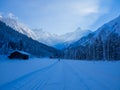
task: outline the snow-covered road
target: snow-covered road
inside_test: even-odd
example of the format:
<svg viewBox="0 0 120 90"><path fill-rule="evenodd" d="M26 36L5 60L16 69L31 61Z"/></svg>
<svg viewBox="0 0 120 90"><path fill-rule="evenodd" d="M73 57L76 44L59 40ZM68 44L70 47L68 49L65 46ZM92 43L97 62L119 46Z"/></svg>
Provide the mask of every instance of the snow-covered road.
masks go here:
<svg viewBox="0 0 120 90"><path fill-rule="evenodd" d="M35 59L37 60L23 61L12 61L14 62L9 61L5 62L7 61L0 62L0 73L2 73L2 75L0 77L0 90L120 90L120 69L119 71L120 66L120 62L103 62L97 61L99 62L82 61L64 60L59 61L57 60ZM12 77L8 76L10 71L12 72L11 76ZM9 77L7 80L5 79L8 77ZM12 66L12 70L11 68Z"/></svg>

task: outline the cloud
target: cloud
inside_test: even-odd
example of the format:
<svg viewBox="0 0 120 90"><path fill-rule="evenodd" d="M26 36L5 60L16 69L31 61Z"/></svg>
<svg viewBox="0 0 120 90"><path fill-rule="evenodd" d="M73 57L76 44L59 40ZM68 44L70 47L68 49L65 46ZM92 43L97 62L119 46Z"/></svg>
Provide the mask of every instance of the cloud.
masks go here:
<svg viewBox="0 0 120 90"><path fill-rule="evenodd" d="M50 11L58 13L56 12L60 13L59 12L63 14L72 13L83 15L85 15L93 13L98 13L100 8L99 9L100 5L100 0L69 0L71 1L65 0L64 1L62 0L58 2L55 2L54 4L54 2L46 6L45 5L45 10L49 10Z"/></svg>
<svg viewBox="0 0 120 90"><path fill-rule="evenodd" d="M62 0L58 2L53 2L44 7L45 14L46 14L50 15L47 18L47 20L51 20L47 22L54 21L54 19L60 23L60 21L62 26L63 24L64 23L70 23L71 26L72 24L77 26L77 25L83 28L89 28L99 17L107 12L107 9L103 9L103 7L101 10L101 1L103 0L64 0L64 1Z"/></svg>
<svg viewBox="0 0 120 90"><path fill-rule="evenodd" d="M83 0L85 1L74 2L70 4L70 7L72 11L75 11L72 13L76 13L82 15L82 16L87 15L93 13L98 13L99 9L99 1L97 0L90 0L92 1L88 0Z"/></svg>
<svg viewBox="0 0 120 90"><path fill-rule="evenodd" d="M9 10L15 12L16 16L17 14L19 18L23 20L21 21L24 22L31 26L33 28L37 28L41 27L47 31L47 30L51 32L59 33L63 33L75 30L78 27L80 27L84 29L89 28L103 15L109 12L108 2L110 2L110 0L35 0L37 1L31 0L26 0L27 4L28 5L24 4L24 0L19 0L21 1L16 1L16 3L11 3L13 4L12 7L13 10ZM11 13L10 12L8 16L12 18L17 18ZM19 8L15 8L16 5ZM10 4L8 3L8 5L12 5Z"/></svg>

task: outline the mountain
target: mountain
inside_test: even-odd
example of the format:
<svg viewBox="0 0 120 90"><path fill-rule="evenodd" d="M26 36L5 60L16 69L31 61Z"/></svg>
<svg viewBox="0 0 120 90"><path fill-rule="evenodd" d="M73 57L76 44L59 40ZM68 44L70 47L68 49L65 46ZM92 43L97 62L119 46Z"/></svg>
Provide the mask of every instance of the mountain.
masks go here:
<svg viewBox="0 0 120 90"><path fill-rule="evenodd" d="M48 46L53 46L57 43L60 42L60 38L59 40L58 35L50 33L50 32L43 31L42 29L33 29L34 32L36 36L36 40L45 44L50 45Z"/></svg>
<svg viewBox="0 0 120 90"><path fill-rule="evenodd" d="M96 30L95 32L91 33L90 34L83 37L76 42L72 44L64 51L64 56L62 57L67 58L76 59L80 59L95 60L95 59L98 60L120 60L120 16L115 19L105 24Z"/></svg>
<svg viewBox="0 0 120 90"><path fill-rule="evenodd" d="M8 54L10 52L14 50L21 50L29 53L34 56L44 57L48 57L57 55L58 54L58 50L56 50L56 49L46 45L38 42L38 41L32 39L32 38L25 35L10 27L4 23L5 22L0 21L0 54Z"/></svg>
<svg viewBox="0 0 120 90"><path fill-rule="evenodd" d="M5 24L12 28L16 31L18 31L18 32L28 36L29 37L33 38L31 39L36 39L36 36L34 32L25 25L22 23L18 21L17 17L16 17L12 14L8 14L7 16L3 15L0 15L0 21L4 22Z"/></svg>
<svg viewBox="0 0 120 90"><path fill-rule="evenodd" d="M81 38L81 37L90 33L92 31L88 30L81 30L79 27L76 31L67 33L62 35L52 34L48 32L44 31L41 29L34 29L33 31L35 32L37 39L35 40L39 40L38 41L48 45L51 46L55 47L56 48L61 49L65 48L71 44L72 43L76 41Z"/></svg>
<svg viewBox="0 0 120 90"><path fill-rule="evenodd" d="M83 36L91 32L90 30L82 30L81 28L77 28L74 32L70 32L60 36L62 40L63 38L64 42L68 42L71 41L69 42L76 41L82 37Z"/></svg>
<svg viewBox="0 0 120 90"><path fill-rule="evenodd" d="M56 43L54 46L59 48L62 49L66 48L71 44L75 42L81 38L82 37L89 34L90 33L92 32L89 30L82 30L81 28L77 28L75 31L67 33L58 37L61 41L60 43Z"/></svg>
<svg viewBox="0 0 120 90"><path fill-rule="evenodd" d="M3 15L0 15L0 21L4 22L6 25L12 28L16 31L18 31L18 32L27 36L31 38L40 42L41 43L43 43L49 46L56 47L54 48L61 49L66 48L68 46L72 43L76 41L82 37L82 36L86 35L92 31L88 30L82 30L79 28L75 31L74 32L70 32L63 35L59 35L50 33L42 30L43 29L34 29L32 30L27 27L27 26L20 22L19 21L16 16L15 16L12 14L8 14L7 16Z"/></svg>

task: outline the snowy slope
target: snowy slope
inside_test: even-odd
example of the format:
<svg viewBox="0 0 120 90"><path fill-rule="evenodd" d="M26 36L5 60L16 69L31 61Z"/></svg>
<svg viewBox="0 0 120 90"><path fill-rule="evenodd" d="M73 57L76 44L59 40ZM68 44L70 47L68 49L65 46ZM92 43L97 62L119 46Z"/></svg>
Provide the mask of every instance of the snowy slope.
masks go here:
<svg viewBox="0 0 120 90"><path fill-rule="evenodd" d="M32 30L22 23L18 21L17 17L13 16L15 15L9 14L6 16L2 16L1 14L0 19L0 20L12 28L20 33L21 33L28 36L29 37L33 38L31 39L36 39L36 35L35 34Z"/></svg>
<svg viewBox="0 0 120 90"><path fill-rule="evenodd" d="M52 34L52 33L44 31L41 29L34 29L32 30L22 23L18 21L17 17L16 17L12 14L8 14L7 16L3 15L0 15L0 21L4 22L6 24L12 28L20 33L21 33L28 36L28 37L32 37L31 38L36 40L47 45L55 47L61 49L59 48L64 48L68 46L72 43L76 41L81 38L81 37L90 33L92 31L88 30L82 30L79 28L73 32L70 32L63 35Z"/></svg>
<svg viewBox="0 0 120 90"><path fill-rule="evenodd" d="M61 35L54 34L41 30L43 29L35 29L33 30L35 33L37 37L37 39L38 41L48 45L51 46L55 47L59 49L60 49L64 48L68 46L72 43L76 41L82 37L82 36L87 35L92 31L88 30L83 30L79 28L76 28L78 29L73 32L71 32Z"/></svg>
<svg viewBox="0 0 120 90"><path fill-rule="evenodd" d="M118 17L109 22L105 24L97 30L95 32L94 39L100 37L101 37L102 41L104 42L109 36L110 35L113 33L115 33L119 35L120 35L120 16L118 16Z"/></svg>
<svg viewBox="0 0 120 90"><path fill-rule="evenodd" d="M15 61L17 60L12 61L8 60L3 60L7 58L2 58L2 60L0 60L0 74L1 72L0 79L0 90L119 90L120 88L120 82L119 84L120 78L120 69L119 71L120 66L120 62L96 62L82 61L66 60L62 60L59 62L58 60L54 60L35 58L31 59L27 61Z"/></svg>
<svg viewBox="0 0 120 90"><path fill-rule="evenodd" d="M7 54L13 50L20 50L30 53L32 55L42 57L44 57L55 56L53 55L57 53L57 50L54 48L41 43L37 41L32 39L32 38L27 37L27 36L16 31L12 28L11 28L4 23L0 21L0 54Z"/></svg>
<svg viewBox="0 0 120 90"><path fill-rule="evenodd" d="M100 37L103 42L107 40L105 39L108 39L109 36L114 33L120 35L120 16L116 18L109 22L105 24L99 28L94 32L92 32L89 34L85 36L84 36L76 42L73 44L71 45L75 46L79 46L80 44L84 45L88 43L92 43L97 39L99 39Z"/></svg>
<svg viewBox="0 0 120 90"><path fill-rule="evenodd" d="M54 46L54 44L59 43L61 41L58 37L58 35L50 33L51 32L44 31L41 29L33 29L34 33L35 31L36 36L36 40L38 40L38 41L48 45L50 46Z"/></svg>
<svg viewBox="0 0 120 90"><path fill-rule="evenodd" d="M65 52L65 56L66 58L77 59L88 59L88 60L92 59L95 60L93 59L103 60L101 59L108 60L120 60L120 16L111 21L105 24L99 28L94 32L90 33L90 34L83 37L76 42L70 45L64 52Z"/></svg>
<svg viewBox="0 0 120 90"><path fill-rule="evenodd" d="M81 38L81 37L90 33L92 31L88 30L82 30L81 28L77 28L74 32L70 32L60 36L61 39L65 41L63 42L72 42L76 41Z"/></svg>
<svg viewBox="0 0 120 90"><path fill-rule="evenodd" d="M59 38L60 38L62 42L60 43L58 43L54 46L62 49L66 48L71 44L77 41L82 37L87 35L92 32L89 30L82 30L81 28L77 28L75 31L67 33L63 35L59 36Z"/></svg>

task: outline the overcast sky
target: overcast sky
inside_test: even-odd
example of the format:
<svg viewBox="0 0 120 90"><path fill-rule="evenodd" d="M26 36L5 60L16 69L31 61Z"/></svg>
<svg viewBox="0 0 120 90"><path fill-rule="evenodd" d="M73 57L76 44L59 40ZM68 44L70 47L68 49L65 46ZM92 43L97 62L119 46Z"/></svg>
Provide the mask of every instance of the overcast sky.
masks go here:
<svg viewBox="0 0 120 90"><path fill-rule="evenodd" d="M41 28L44 30L52 33L61 34L68 32L74 31L76 28L81 27L82 29L86 29L95 30L103 24L111 20L119 15L120 15L120 0L1 0L0 3L0 14L9 14L7 13L13 14L18 17L18 20L25 24L32 29L37 29Z"/></svg>

